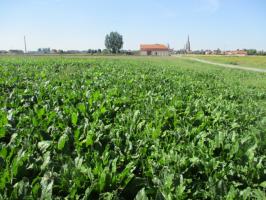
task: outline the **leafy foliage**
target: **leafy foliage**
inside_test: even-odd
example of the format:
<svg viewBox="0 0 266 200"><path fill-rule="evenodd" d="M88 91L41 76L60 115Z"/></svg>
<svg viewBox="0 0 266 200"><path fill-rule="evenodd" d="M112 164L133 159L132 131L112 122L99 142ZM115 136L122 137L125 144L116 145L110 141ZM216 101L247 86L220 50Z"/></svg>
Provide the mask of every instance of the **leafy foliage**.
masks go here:
<svg viewBox="0 0 266 200"><path fill-rule="evenodd" d="M240 78L262 80L266 75L218 68L209 68L205 65L183 60L146 59L110 58L55 58L49 57L23 58L1 57L0 62L0 106L0 199L164 199L265 199L265 188L266 140L265 136L266 122L264 105L266 98L265 88L244 85Z"/></svg>
<svg viewBox="0 0 266 200"><path fill-rule="evenodd" d="M123 47L123 39L122 35L118 34L120 33L115 32L111 32L111 33L106 35L105 40L105 44L106 48L112 52L113 53L118 53L121 48Z"/></svg>

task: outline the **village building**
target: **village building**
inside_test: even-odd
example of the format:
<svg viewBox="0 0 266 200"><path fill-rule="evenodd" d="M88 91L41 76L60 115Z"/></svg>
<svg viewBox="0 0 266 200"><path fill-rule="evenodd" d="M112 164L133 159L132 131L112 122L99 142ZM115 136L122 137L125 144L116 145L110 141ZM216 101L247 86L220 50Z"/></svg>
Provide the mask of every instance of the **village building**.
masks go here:
<svg viewBox="0 0 266 200"><path fill-rule="evenodd" d="M7 54L9 52L5 50L0 50L0 54Z"/></svg>
<svg viewBox="0 0 266 200"><path fill-rule="evenodd" d="M16 49L12 50L14 49L10 50L9 49L9 54L24 54L23 50L18 50Z"/></svg>
<svg viewBox="0 0 266 200"><path fill-rule="evenodd" d="M232 56L247 56L248 55L247 51L243 50L237 50L235 51L227 51L226 50L225 55Z"/></svg>
<svg viewBox="0 0 266 200"><path fill-rule="evenodd" d="M159 44L143 44L141 45L140 46L140 55L145 56L168 56L170 55L170 51L169 47L165 46L167 45Z"/></svg>

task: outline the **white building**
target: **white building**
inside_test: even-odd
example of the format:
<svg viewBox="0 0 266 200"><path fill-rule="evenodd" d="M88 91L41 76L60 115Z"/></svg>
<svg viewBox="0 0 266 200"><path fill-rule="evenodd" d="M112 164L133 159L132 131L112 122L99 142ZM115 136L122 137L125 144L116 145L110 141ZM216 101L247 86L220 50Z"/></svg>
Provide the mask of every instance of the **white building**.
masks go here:
<svg viewBox="0 0 266 200"><path fill-rule="evenodd" d="M170 51L168 47L166 45L160 44L144 44L140 45L140 55L145 56L168 56L170 55Z"/></svg>

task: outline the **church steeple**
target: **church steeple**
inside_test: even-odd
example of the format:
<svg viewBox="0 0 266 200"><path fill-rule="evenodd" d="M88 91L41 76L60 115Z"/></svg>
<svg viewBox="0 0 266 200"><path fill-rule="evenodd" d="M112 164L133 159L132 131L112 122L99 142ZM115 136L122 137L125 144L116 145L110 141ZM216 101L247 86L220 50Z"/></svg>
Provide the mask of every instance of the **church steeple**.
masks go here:
<svg viewBox="0 0 266 200"><path fill-rule="evenodd" d="M190 43L190 39L188 34L188 38L186 46L186 51L189 52L191 51Z"/></svg>

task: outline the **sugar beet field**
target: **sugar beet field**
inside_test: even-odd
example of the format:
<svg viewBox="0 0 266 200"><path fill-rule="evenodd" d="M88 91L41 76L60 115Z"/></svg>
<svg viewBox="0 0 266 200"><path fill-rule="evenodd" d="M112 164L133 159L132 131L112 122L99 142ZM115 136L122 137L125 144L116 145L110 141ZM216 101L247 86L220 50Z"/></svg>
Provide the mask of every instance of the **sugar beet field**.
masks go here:
<svg viewBox="0 0 266 200"><path fill-rule="evenodd" d="M222 68L176 58L82 57L55 57L0 57L0 199L131 199L142 200L151 199L164 200L179 199L265 199L266 175L266 74Z"/></svg>

